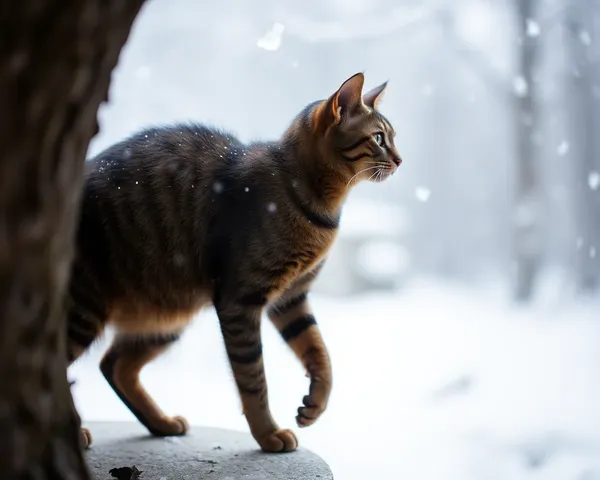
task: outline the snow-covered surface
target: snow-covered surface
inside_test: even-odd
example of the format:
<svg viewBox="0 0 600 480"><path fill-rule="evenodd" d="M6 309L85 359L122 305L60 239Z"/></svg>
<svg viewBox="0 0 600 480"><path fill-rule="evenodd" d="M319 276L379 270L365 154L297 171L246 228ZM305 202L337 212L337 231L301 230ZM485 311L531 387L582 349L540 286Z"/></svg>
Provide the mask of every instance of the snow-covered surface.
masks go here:
<svg viewBox="0 0 600 480"><path fill-rule="evenodd" d="M337 479L494 480L600 480L600 339L600 300L569 299L559 284L532 307L517 308L506 303L498 287L467 287L421 278L393 295L376 294L339 300L320 296L312 300L333 359L334 389L329 409L315 426L297 431L302 444L320 454L329 462ZM200 315L178 345L144 371L143 381L161 406L171 414L183 414L194 424L247 430L227 363L215 315L208 311ZM266 365L273 413L282 426L294 426L294 413L309 386L301 368L267 321L264 326ZM73 389L83 420L129 420L133 418L100 375L96 365L107 343L101 342L72 368L69 376L78 381Z"/></svg>

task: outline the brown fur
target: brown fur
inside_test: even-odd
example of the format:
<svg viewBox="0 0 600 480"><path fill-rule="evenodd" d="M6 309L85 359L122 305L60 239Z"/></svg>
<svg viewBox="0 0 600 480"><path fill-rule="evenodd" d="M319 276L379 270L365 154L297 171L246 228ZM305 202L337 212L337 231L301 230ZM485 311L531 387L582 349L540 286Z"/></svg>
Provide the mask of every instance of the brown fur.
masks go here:
<svg viewBox="0 0 600 480"><path fill-rule="evenodd" d="M349 78L330 98L305 107L278 142L243 145L230 134L198 125L181 125L147 130L111 147L89 161L70 290L68 355L72 363L110 323L117 329L117 337L100 364L102 372L124 403L153 435L184 435L188 423L180 417L168 417L153 401L139 381L140 370L172 344L195 314L210 303L216 308L226 348L251 433L265 452L291 451L297 447L296 436L289 430L281 430L270 414L262 354L260 323L264 309L312 378L309 392L298 411L298 426L312 425L326 408L332 384L330 360L306 296L336 236L342 205L350 186L363 179L379 181L393 173L401 162L393 142L394 131L387 120L374 108L386 84L362 95L363 74ZM89 445L91 438L88 431L82 433L82 442Z"/></svg>

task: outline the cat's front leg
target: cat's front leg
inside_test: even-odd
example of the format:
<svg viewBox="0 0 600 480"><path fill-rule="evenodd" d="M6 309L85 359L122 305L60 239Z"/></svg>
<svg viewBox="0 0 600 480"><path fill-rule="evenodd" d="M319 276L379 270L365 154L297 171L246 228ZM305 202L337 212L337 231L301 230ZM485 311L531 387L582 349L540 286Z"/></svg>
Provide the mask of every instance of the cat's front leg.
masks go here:
<svg viewBox="0 0 600 480"><path fill-rule="evenodd" d="M298 443L293 431L285 429L280 429L272 417L269 407L267 385L263 360L260 326L262 307L248 306L241 302L216 305L216 307L227 353L241 399L245 416L249 425L251 433L262 449L267 452L286 452L296 450Z"/></svg>
<svg viewBox="0 0 600 480"><path fill-rule="evenodd" d="M307 299L307 292L302 289L294 289L285 295L268 309L268 315L287 344L292 349L307 371L310 378L309 394L303 398L303 406L298 408L297 423L300 427L312 425L326 409L331 391L332 385L332 373L331 364L328 352Z"/></svg>

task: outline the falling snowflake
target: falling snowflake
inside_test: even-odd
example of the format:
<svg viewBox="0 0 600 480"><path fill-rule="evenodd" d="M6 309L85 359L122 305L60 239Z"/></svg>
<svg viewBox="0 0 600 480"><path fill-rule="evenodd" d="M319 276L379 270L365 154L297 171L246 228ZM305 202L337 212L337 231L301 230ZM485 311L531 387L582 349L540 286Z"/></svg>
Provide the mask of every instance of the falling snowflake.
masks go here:
<svg viewBox="0 0 600 480"><path fill-rule="evenodd" d="M565 140L564 140L558 145L557 150L557 152L559 156L565 156L569 151L570 146L568 142Z"/></svg>
<svg viewBox="0 0 600 480"><path fill-rule="evenodd" d="M428 188L424 187L417 187L415 190L415 195L418 200L422 202L427 202L431 194L431 192Z"/></svg>
<svg viewBox="0 0 600 480"><path fill-rule="evenodd" d="M534 20L532 19L527 19L526 24L526 32L527 36L534 38L540 35L541 31L540 25Z"/></svg>
<svg viewBox="0 0 600 480"><path fill-rule="evenodd" d="M277 207L275 203L273 202L271 202L267 204L267 211L270 213L274 213L277 209Z"/></svg>
<svg viewBox="0 0 600 480"><path fill-rule="evenodd" d="M214 182L212 187L214 192L216 193L220 193L223 191L223 187L224 188L222 183L218 181L217 181L215 182Z"/></svg>
<svg viewBox="0 0 600 480"><path fill-rule="evenodd" d="M521 76L518 76L513 79L513 90L517 96L522 98L527 96L529 92L529 86L525 78Z"/></svg>
<svg viewBox="0 0 600 480"><path fill-rule="evenodd" d="M576 240L576 247L579 251L583 246L583 242L584 243L582 238L580 237L579 236Z"/></svg>
<svg viewBox="0 0 600 480"><path fill-rule="evenodd" d="M284 25L280 23L274 23L269 31L262 37L257 40L256 44L258 47L268 51L275 51L280 48L282 39L282 35L285 29Z"/></svg>
<svg viewBox="0 0 600 480"><path fill-rule="evenodd" d="M581 30L579 33L579 38L582 44L586 46L590 46L592 43L592 39L590 33L586 30Z"/></svg>
<svg viewBox="0 0 600 480"><path fill-rule="evenodd" d="M591 190L597 190L600 185L600 175L597 171L593 171L589 173L588 178L588 184Z"/></svg>
<svg viewBox="0 0 600 480"><path fill-rule="evenodd" d="M128 159L131 158L132 154L132 153L131 149L127 147L123 151L123 157L124 159Z"/></svg>
<svg viewBox="0 0 600 480"><path fill-rule="evenodd" d="M590 259L591 258L595 258L596 254L596 250L595 247L590 247L589 252Z"/></svg>

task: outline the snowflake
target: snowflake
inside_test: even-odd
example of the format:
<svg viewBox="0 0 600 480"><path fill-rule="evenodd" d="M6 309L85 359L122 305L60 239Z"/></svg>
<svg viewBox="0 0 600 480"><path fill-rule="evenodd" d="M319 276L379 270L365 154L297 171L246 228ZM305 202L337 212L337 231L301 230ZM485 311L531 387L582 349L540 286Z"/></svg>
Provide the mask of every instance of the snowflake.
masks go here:
<svg viewBox="0 0 600 480"><path fill-rule="evenodd" d="M540 25L534 20L532 19L527 19L526 24L526 30L527 36L534 38L540 35L541 31Z"/></svg>
<svg viewBox="0 0 600 480"><path fill-rule="evenodd" d="M579 33L579 38L581 42L584 46L590 46L592 43L592 39L590 33L586 30L581 30Z"/></svg>
<svg viewBox="0 0 600 480"><path fill-rule="evenodd" d="M529 92L529 86L526 79L522 76L518 76L513 79L513 90L517 96L522 98L527 96Z"/></svg>
<svg viewBox="0 0 600 480"><path fill-rule="evenodd" d="M600 185L600 175L597 171L593 171L589 173L588 178L588 184L591 190L597 190Z"/></svg>
<svg viewBox="0 0 600 480"><path fill-rule="evenodd" d="M568 142L565 140L564 140L558 145L557 150L557 152L559 156L565 156L569 151L570 146Z"/></svg>
<svg viewBox="0 0 600 480"><path fill-rule="evenodd" d="M258 47L268 51L275 51L279 49L281 45L282 37L285 27L283 24L277 22L273 24L270 30L262 37L257 40L256 44Z"/></svg>
<svg viewBox="0 0 600 480"><path fill-rule="evenodd" d="M422 202L427 202L431 194L431 192L428 188L420 186L415 189L415 195L418 200Z"/></svg>

